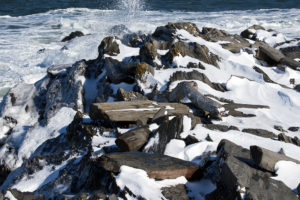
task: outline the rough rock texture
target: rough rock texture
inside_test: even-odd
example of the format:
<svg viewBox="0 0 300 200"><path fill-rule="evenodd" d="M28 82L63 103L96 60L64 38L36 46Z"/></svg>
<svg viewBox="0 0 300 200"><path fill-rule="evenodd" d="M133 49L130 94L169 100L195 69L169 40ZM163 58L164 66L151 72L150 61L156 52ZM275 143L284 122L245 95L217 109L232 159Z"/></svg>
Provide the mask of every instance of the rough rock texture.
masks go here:
<svg viewBox="0 0 300 200"><path fill-rule="evenodd" d="M199 169L197 165L191 162L189 162L178 159L164 155L156 154L150 154L138 152L126 152L122 153L117 153L107 154L103 156L98 159L98 166L103 168L108 171L115 172L113 173L118 173L120 169L120 166L124 165L129 166L135 168L141 169L147 172L147 173L150 178L161 179L173 179L178 177L183 176L187 178L191 178L195 172Z"/></svg>
<svg viewBox="0 0 300 200"><path fill-rule="evenodd" d="M280 51L287 57L293 59L300 58L300 46L291 46L293 47L280 48Z"/></svg>
<svg viewBox="0 0 300 200"><path fill-rule="evenodd" d="M238 53L239 52L241 48L249 47L250 45L250 43L242 37L238 35L231 35L228 33L226 31L213 28L203 27L201 37L209 41L217 42L220 41L225 41L225 43L221 43L221 46L226 49L234 53Z"/></svg>
<svg viewBox="0 0 300 200"><path fill-rule="evenodd" d="M186 97L192 102L194 106L206 112L213 117L219 117L220 113L219 109L222 105L211 99L206 97L197 91L197 84L194 82L181 82L172 91L169 95L169 101L174 102L179 102Z"/></svg>
<svg viewBox="0 0 300 200"><path fill-rule="evenodd" d="M166 187L162 188L162 193L164 196L165 197L170 200L189 200L185 186L186 185L180 184L179 185L168 187Z"/></svg>
<svg viewBox="0 0 300 200"><path fill-rule="evenodd" d="M207 47L203 45L199 45L198 43L187 43L180 41L178 41L171 46L168 53L166 54L165 58L171 65L173 62L175 57L180 55L184 57L185 56L190 56L190 57L198 59L208 64L215 65L213 66L219 67L218 62L220 59L218 56L209 51Z"/></svg>
<svg viewBox="0 0 300 200"><path fill-rule="evenodd" d="M69 34L69 35L63 38L61 42L66 42L71 40L77 37L81 37L85 35L80 31L76 31Z"/></svg>
<svg viewBox="0 0 300 200"><path fill-rule="evenodd" d="M260 167L269 171L274 172L275 172L275 166L278 161L282 160L295 162L295 163L299 164L300 162L294 159L288 157L284 155L276 153L258 146L251 146L250 148L251 156L252 160Z"/></svg>
<svg viewBox="0 0 300 200"><path fill-rule="evenodd" d="M176 23L169 23L165 26L158 27L153 34L153 36L162 40L170 41L174 38L173 34L176 33L176 29L183 29L195 36L199 36L200 34L200 32L196 25L192 23L186 22L180 22Z"/></svg>
<svg viewBox="0 0 300 200"><path fill-rule="evenodd" d="M245 30L241 32L241 34L240 35L245 38L253 40L257 39L256 38L256 36L255 31L258 30L265 30L265 28L259 25L253 25L251 26Z"/></svg>
<svg viewBox="0 0 300 200"><path fill-rule="evenodd" d="M116 40L120 39L116 37L107 37L105 38L104 38L98 48L99 57L102 58L104 54L106 54L112 56L116 55L120 53L119 45L117 44Z"/></svg>
<svg viewBox="0 0 300 200"><path fill-rule="evenodd" d="M144 100L148 100L147 97L144 96L140 93L131 91L127 91L122 88L119 88L116 95L117 101L129 101Z"/></svg>
<svg viewBox="0 0 300 200"><path fill-rule="evenodd" d="M148 140L149 134L150 134L150 130L149 129L145 127L141 127L141 128L134 129L127 132L121 135L117 138L116 143L121 150L124 151L136 151L140 149Z"/></svg>
<svg viewBox="0 0 300 200"><path fill-rule="evenodd" d="M90 118L97 120L104 120L108 122L136 122L140 121L144 124L155 115L157 111L163 107L167 109L169 114L189 114L189 108L183 104L171 103L158 103L150 101L129 101L127 102L122 102L104 103L92 104L90 110Z"/></svg>
<svg viewBox="0 0 300 200"><path fill-rule="evenodd" d="M270 178L272 175L259 170L255 168L255 165L251 159L249 150L243 148L231 142L226 140L222 140L219 144L217 152L217 163L219 170L219 179L217 182L217 189L213 192L207 195L205 199L240 199L241 196L239 188L245 188L244 192L246 196L243 198L250 199L257 199L255 200L264 199L297 199L296 193L294 193L281 182L280 181L276 181Z"/></svg>
<svg viewBox="0 0 300 200"><path fill-rule="evenodd" d="M269 138L276 138L276 134L273 133L267 130L259 129L254 129L246 128L248 129L243 129L242 132L244 132L248 133L262 137Z"/></svg>

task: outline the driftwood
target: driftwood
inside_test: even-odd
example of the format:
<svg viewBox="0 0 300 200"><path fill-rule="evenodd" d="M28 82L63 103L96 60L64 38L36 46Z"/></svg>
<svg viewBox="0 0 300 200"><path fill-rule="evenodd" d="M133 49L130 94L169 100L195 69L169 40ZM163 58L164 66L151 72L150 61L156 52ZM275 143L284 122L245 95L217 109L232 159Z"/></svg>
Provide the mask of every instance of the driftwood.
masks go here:
<svg viewBox="0 0 300 200"><path fill-rule="evenodd" d="M123 151L136 151L140 149L148 140L149 134L150 134L150 130L146 127L142 127L140 128L134 129L127 132L119 136L116 141L117 146Z"/></svg>
<svg viewBox="0 0 300 200"><path fill-rule="evenodd" d="M90 111L90 117L95 120L103 120L107 122L133 122L135 123L140 122L145 125L149 119L152 119L155 114L162 108L166 109L165 115L170 115L189 114L189 107L182 104L176 103L159 103L151 101L120 101L122 102L102 103L97 103L91 104Z"/></svg>
<svg viewBox="0 0 300 200"><path fill-rule="evenodd" d="M275 172L275 166L277 162L282 160L296 162L294 163L300 164L300 162L292 158L286 156L282 154L279 154L275 152L265 149L261 147L255 146L250 146L251 157L254 162L260 167L269 171L274 172Z"/></svg>
<svg viewBox="0 0 300 200"><path fill-rule="evenodd" d="M213 100L202 95L197 89L197 84L194 82L181 82L172 91L169 95L169 101L174 102L179 102L186 97L191 101L194 106L201 109L206 112L208 112L211 116L215 117L219 117L220 115L219 108L221 108L221 104L220 104Z"/></svg>

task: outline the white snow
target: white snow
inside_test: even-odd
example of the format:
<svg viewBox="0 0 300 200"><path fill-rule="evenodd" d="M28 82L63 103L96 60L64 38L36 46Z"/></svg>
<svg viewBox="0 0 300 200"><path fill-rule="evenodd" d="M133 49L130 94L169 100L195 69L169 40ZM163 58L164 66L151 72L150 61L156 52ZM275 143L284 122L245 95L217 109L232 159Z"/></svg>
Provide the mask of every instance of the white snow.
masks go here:
<svg viewBox="0 0 300 200"><path fill-rule="evenodd" d="M271 178L282 181L283 183L293 190L295 190L299 184L300 182L300 165L290 161L280 161L276 163L275 168L275 169L277 176Z"/></svg>
<svg viewBox="0 0 300 200"><path fill-rule="evenodd" d="M187 183L187 180L183 177L179 177L175 179L167 179L160 181L155 181L155 180L148 177L147 173L143 170L130 167L126 166L121 166L119 175L116 176L116 182L118 186L122 190L126 187L137 196L140 196L148 200L154 200L163 199L167 199L162 195L161 190L162 187L168 187L174 185L183 184Z"/></svg>

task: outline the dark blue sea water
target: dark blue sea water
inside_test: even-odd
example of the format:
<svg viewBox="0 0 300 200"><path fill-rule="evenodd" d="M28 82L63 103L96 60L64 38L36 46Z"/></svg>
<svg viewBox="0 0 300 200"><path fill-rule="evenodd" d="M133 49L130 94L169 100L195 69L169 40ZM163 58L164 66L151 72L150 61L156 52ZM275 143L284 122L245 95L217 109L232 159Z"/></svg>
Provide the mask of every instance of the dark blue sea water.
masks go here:
<svg viewBox="0 0 300 200"><path fill-rule="evenodd" d="M191 11L195 12L204 11L213 11L236 10L245 10L266 9L277 8L281 9L288 8L300 8L300 0L143 0L145 10L156 10L160 11L164 10L169 11ZM20 16L32 14L36 13L40 13L55 9L74 8L106 9L115 9L115 4L116 0L0 0L0 15Z"/></svg>

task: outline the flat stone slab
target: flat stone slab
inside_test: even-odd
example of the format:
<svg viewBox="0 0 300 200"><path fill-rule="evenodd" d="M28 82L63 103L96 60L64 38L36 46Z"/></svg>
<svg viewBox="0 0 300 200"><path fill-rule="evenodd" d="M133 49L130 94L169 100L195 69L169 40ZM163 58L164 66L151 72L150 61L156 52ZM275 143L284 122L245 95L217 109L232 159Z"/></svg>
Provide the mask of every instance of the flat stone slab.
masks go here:
<svg viewBox="0 0 300 200"><path fill-rule="evenodd" d="M194 164L194 163L182 160L168 156L159 154L150 154L139 152L125 152L121 153L113 153L104 155L98 158L97 162L98 166L103 168L108 171L114 172L115 173L119 173L121 165L129 166L135 168L141 169L147 172L147 173L150 178L161 179L174 179L178 177L183 176L187 178L191 178L195 172L199 169L198 165Z"/></svg>
<svg viewBox="0 0 300 200"><path fill-rule="evenodd" d="M166 109L165 115L170 115L189 114L189 107L179 103L158 103L153 101L149 101L124 101L108 103L95 103L91 105L90 110L90 117L95 120L104 120L108 122L137 122L139 121L146 125L147 120L152 119L155 114L162 108Z"/></svg>

